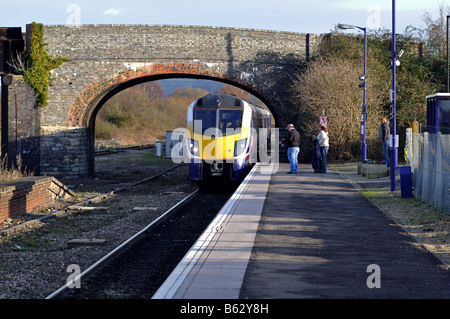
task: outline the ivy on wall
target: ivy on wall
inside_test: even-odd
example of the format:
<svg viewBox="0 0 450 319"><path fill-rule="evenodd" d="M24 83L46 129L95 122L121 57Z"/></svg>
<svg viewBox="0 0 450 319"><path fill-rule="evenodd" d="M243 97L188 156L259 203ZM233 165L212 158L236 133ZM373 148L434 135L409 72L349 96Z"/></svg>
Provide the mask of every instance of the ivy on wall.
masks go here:
<svg viewBox="0 0 450 319"><path fill-rule="evenodd" d="M57 68L63 63L71 60L63 57L53 58L48 55L45 49L45 45L43 39L43 24L33 22L32 25L30 39L30 48L28 48L28 56L27 67L23 75L25 81L35 89L39 106L43 107L47 105L48 97L48 88L52 82L51 73L50 71Z"/></svg>

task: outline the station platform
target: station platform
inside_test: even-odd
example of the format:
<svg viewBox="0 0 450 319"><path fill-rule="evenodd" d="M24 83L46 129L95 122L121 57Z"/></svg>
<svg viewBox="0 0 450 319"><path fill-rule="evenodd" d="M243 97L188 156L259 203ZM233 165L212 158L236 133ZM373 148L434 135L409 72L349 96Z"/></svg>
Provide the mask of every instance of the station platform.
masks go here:
<svg viewBox="0 0 450 319"><path fill-rule="evenodd" d="M299 174L288 174L289 164L281 163L277 166L257 164L207 229L155 294L152 299L359 299L405 299L414 298L429 299L450 297L450 271L432 254L427 251L402 229L370 202L345 179L336 172L330 171L325 174L314 174L311 165L299 165Z"/></svg>

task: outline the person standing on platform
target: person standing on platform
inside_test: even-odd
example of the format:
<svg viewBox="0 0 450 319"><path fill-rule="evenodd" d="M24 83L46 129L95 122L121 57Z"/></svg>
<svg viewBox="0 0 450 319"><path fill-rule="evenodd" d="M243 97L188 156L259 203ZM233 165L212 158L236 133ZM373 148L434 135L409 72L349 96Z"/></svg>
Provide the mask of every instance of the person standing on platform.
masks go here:
<svg viewBox="0 0 450 319"><path fill-rule="evenodd" d="M293 124L289 124L287 127L288 132L289 130L288 136L285 141L286 142L287 152L288 159L290 163L290 170L287 174L298 174L298 156L300 149L300 134L295 128Z"/></svg>
<svg viewBox="0 0 450 319"><path fill-rule="evenodd" d="M389 168L390 164L389 149L389 146L390 130L388 121L384 116L381 120L381 123L379 129L379 134L378 136L382 141L383 158Z"/></svg>
<svg viewBox="0 0 450 319"><path fill-rule="evenodd" d="M312 166L314 170L314 173L319 173L320 167L321 167L322 157L319 144L319 140L316 138L314 138L313 143L312 162Z"/></svg>
<svg viewBox="0 0 450 319"><path fill-rule="evenodd" d="M327 159L327 155L329 147L329 145L328 130L326 126L322 125L319 128L319 134L318 132L317 138L319 142L320 151L322 160L321 160L319 173L326 173Z"/></svg>

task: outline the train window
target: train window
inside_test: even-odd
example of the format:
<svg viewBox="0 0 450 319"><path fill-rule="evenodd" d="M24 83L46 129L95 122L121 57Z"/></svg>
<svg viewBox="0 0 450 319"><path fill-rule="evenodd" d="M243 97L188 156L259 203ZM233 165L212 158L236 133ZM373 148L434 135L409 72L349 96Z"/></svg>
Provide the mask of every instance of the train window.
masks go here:
<svg viewBox="0 0 450 319"><path fill-rule="evenodd" d="M204 134L206 129L216 127L216 110L195 110L194 113L194 120L197 121L201 121L201 133ZM200 129L196 127L194 127L194 132L200 131Z"/></svg>
<svg viewBox="0 0 450 319"><path fill-rule="evenodd" d="M235 110L221 110L220 113L219 129L221 130L223 135L226 135L227 131L227 129L232 129L234 130L241 127L242 123L242 112L240 109L239 111Z"/></svg>
<svg viewBox="0 0 450 319"><path fill-rule="evenodd" d="M258 123L259 117L258 112L254 111L252 113L252 126L257 129L258 127L259 121Z"/></svg>

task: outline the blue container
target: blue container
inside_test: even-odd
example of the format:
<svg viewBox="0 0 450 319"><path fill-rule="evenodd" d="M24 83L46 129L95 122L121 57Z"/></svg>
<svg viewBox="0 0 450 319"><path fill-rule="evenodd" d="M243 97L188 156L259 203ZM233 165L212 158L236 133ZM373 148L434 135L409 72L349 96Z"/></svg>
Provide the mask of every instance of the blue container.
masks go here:
<svg viewBox="0 0 450 319"><path fill-rule="evenodd" d="M445 134L448 134L448 129L450 126L450 93L435 93L437 94L430 95L426 97L427 101L427 133L436 133L441 131Z"/></svg>
<svg viewBox="0 0 450 319"><path fill-rule="evenodd" d="M411 168L410 166L406 166L404 167L400 167L400 173L401 193L401 197L404 198L412 197L412 177Z"/></svg>

